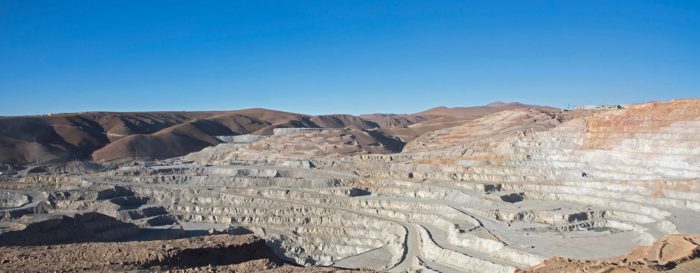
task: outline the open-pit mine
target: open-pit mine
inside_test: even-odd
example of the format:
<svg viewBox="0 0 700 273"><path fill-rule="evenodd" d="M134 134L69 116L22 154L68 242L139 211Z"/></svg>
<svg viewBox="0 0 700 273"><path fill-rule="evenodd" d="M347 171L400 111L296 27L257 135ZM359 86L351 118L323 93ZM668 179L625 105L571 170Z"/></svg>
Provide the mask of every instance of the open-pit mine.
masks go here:
<svg viewBox="0 0 700 273"><path fill-rule="evenodd" d="M202 118L177 120L178 125L123 137L109 135L82 159L45 152L45 162L24 149L4 166L0 178L0 271L15 272L181 270L185 271L284 272L382 271L395 272L700 272L700 201L700 100L689 99L589 109L564 110L516 104L489 106L477 116L436 115L451 109L434 109L432 114L345 117L358 127L317 117L302 116L301 120L323 120L327 126L301 122L275 123L250 129L250 125L228 125L248 128L234 133L203 129ZM191 151L179 142L163 141L145 148L139 145L173 132L176 137L186 124L211 133L211 142ZM263 116L236 112L235 117L263 120ZM188 153L171 154L169 146ZM41 145L28 140L14 145ZM130 157L113 158L115 150ZM12 157L5 144L3 159ZM66 129L53 123L49 127L58 131ZM128 141L124 149L109 148ZM37 151L50 151L52 143Z"/></svg>

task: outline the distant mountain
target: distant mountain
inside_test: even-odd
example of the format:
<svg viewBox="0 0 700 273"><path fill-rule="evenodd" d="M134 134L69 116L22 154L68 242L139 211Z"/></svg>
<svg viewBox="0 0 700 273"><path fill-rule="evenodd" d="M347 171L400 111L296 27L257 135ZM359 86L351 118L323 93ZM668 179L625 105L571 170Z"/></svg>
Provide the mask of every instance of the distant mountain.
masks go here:
<svg viewBox="0 0 700 273"><path fill-rule="evenodd" d="M105 161L139 158L160 159L181 156L221 142L214 136L248 134L271 135L274 128L342 128L379 131L384 135L401 139L405 143L424 133L461 124L467 121L498 111L522 108L555 109L550 107L535 106L516 103L494 103L484 106L447 108L438 107L414 114L374 114L357 116L349 115L322 115L314 116L259 108L230 111L189 112L93 112L38 116L0 117L0 163L23 165L36 163L59 162L80 159L90 159Z"/></svg>
<svg viewBox="0 0 700 273"><path fill-rule="evenodd" d="M527 109L529 108L550 111L559 111L559 109L545 106L531 105L515 102L509 103L495 102L484 106L458 107L449 108L442 106L429 109L421 112L410 114L381 114L361 115L360 117L377 123L386 133L401 138L404 142L408 142L425 133L462 124L480 117L490 114L506 110Z"/></svg>
<svg viewBox="0 0 700 273"><path fill-rule="evenodd" d="M0 118L0 162L14 164L29 164L37 162L53 162L79 159L114 160L138 157L159 159L184 155L221 142L213 136L224 135L253 134L271 135L274 128L289 127L370 129L379 127L376 123L349 115L328 115L314 116L261 109L248 109L226 112L160 112L126 113L103 112L66 114L46 116L6 117Z"/></svg>
<svg viewBox="0 0 700 273"><path fill-rule="evenodd" d="M501 101L496 101L491 103L490 103L485 106L494 107L499 107L504 106L507 104Z"/></svg>

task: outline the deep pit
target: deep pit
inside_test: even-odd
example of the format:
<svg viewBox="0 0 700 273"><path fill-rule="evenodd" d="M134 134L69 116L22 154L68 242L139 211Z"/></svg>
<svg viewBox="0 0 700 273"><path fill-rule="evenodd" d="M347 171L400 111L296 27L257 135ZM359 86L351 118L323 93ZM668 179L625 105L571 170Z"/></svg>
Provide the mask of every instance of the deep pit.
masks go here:
<svg viewBox="0 0 700 273"><path fill-rule="evenodd" d="M510 110L491 114L458 126L427 133L408 143L401 153L379 154L368 152L379 147L362 147L362 141L354 141L359 132L316 130L286 130L281 134L247 143L225 143L178 158L127 164L76 174L38 172L2 177L0 242L7 246L23 241L28 245L83 242L103 242L107 248L120 242L172 239L219 233L255 235L269 252L261 256L277 263L397 272L510 272L527 269L553 257L582 260L625 255L637 246L649 246L667 234L700 232L700 100L679 100L671 102L634 105L621 109L582 112L578 117L563 119L559 114L531 109ZM63 217L77 213L101 213L123 224L74 228L91 239L74 238L69 234L22 239L19 234L41 229L41 225L75 223ZM184 250L163 258L156 266L168 267L178 261L188 267L205 266L213 262L193 263L191 256L215 257L214 261L234 259L207 247L196 250ZM140 266L152 261L139 260Z"/></svg>

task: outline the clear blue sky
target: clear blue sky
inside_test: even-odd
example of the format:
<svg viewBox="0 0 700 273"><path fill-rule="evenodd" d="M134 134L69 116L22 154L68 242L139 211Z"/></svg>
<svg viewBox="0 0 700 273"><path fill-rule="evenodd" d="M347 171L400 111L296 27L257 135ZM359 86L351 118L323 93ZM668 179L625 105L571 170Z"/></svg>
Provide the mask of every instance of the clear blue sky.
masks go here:
<svg viewBox="0 0 700 273"><path fill-rule="evenodd" d="M438 105L455 106L479 105L497 100L515 101L564 107L568 104L599 103L626 103L700 96L700 1L587 0L527 1L280 1L68 1L0 0L0 115L87 111L218 110L259 107L314 114L329 113L415 112Z"/></svg>

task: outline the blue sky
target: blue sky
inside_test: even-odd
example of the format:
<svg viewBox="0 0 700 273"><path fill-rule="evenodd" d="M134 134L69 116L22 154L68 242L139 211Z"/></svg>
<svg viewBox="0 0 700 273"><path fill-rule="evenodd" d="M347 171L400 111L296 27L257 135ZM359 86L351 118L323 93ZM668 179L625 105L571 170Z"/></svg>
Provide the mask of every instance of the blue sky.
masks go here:
<svg viewBox="0 0 700 273"><path fill-rule="evenodd" d="M628 103L700 96L700 1L576 1L263 1L61 1L0 1L0 116L57 112L100 111L219 110L259 107L314 114L337 113L414 112L437 106L459 106L478 105L498 100L558 106L597 103Z"/></svg>

